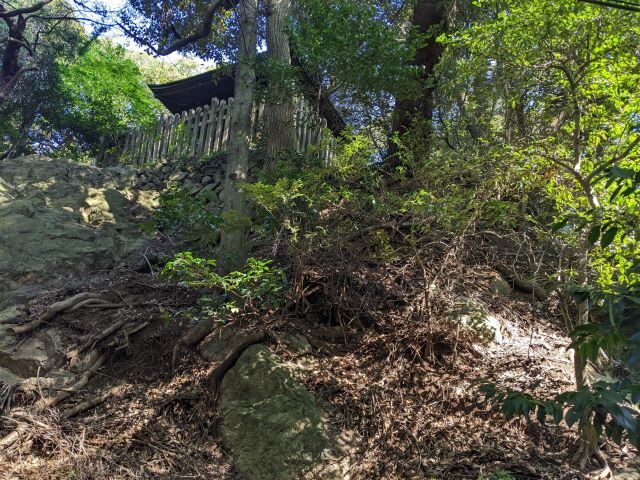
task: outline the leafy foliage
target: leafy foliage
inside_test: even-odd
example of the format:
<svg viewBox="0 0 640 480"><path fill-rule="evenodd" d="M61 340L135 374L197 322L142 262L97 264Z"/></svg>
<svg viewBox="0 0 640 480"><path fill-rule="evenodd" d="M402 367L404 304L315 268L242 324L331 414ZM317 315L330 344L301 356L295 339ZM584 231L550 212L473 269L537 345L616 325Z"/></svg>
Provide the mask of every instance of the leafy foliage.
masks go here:
<svg viewBox="0 0 640 480"><path fill-rule="evenodd" d="M487 402L498 404L502 412L509 418L522 417L529 419L530 415L534 415L537 421L543 425L550 416L555 424L560 424L563 420L569 428L578 423L581 428L591 424L599 436L604 432L607 436L620 444L625 436L633 445L640 446L640 410L636 407L640 400L640 387L629 382L597 382L578 390L560 394L550 401L542 401L528 394L512 390L498 390L494 385L484 384L479 387Z"/></svg>
<svg viewBox="0 0 640 480"><path fill-rule="evenodd" d="M79 140L88 145L98 145L103 138L109 145L130 128L147 124L155 120L160 109L160 105L152 96L142 80L140 71L134 62L126 57L124 48L104 41L93 42L76 60L70 62L62 58L57 61L60 78L59 88L61 97L66 100L67 107L60 110L53 119L54 112L50 112L49 121L59 129L75 132Z"/></svg>
<svg viewBox="0 0 640 480"><path fill-rule="evenodd" d="M217 233L222 220L219 216L211 212L208 208L208 199L206 195L200 195L194 196L189 190L179 187L172 187L161 194L159 200L159 208L154 212L153 216L143 227L151 233L157 230L165 234L172 235L186 243L196 245L205 252L211 250L217 241Z"/></svg>
<svg viewBox="0 0 640 480"><path fill-rule="evenodd" d="M184 252L176 255L174 259L166 264L162 273L165 277L180 282L185 286L218 290L223 295L208 298L208 307L231 313L237 312L241 308L249 305L264 309L277 308L282 305L284 292L286 294L286 276L283 270L272 265L272 261L249 258L243 271L233 271L226 275L220 275L214 270L218 263L214 260L195 257L191 252Z"/></svg>

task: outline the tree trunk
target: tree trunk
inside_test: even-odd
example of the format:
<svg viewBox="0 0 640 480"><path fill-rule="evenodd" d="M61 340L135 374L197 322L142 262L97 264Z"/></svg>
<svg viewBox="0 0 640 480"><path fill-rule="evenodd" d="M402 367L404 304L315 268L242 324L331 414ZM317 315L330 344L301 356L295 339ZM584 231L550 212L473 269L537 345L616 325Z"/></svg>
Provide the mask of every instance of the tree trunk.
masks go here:
<svg viewBox="0 0 640 480"><path fill-rule="evenodd" d="M232 135L230 139L224 187L222 194L224 205L226 225L222 235L220 246L220 255L222 268L229 271L243 267L248 251L246 233L246 220L247 212L246 201L238 185L248 179L251 127L251 118L256 82L255 64L256 56L256 34L257 0L241 0L239 6L240 25L239 42L234 94L235 100L231 126Z"/></svg>
<svg viewBox="0 0 640 480"><path fill-rule="evenodd" d="M270 81L265 111L264 125L266 164L267 168L272 167L279 154L295 149L295 144L294 114L295 110L293 99L294 88L292 79L288 77L288 71L291 65L291 54L289 37L287 31L287 23L290 17L291 0L268 0L267 33L266 40L268 58L271 64L279 66L275 71L285 73L285 77Z"/></svg>
<svg viewBox="0 0 640 480"><path fill-rule="evenodd" d="M420 46L416 51L412 64L421 70L419 77L421 84L420 94L415 98L397 100L392 127L392 131L401 136L408 131L417 117L424 121L425 129L423 143L429 141L428 137L431 132L431 124L433 116L434 102L434 87L430 82L434 69L442 54L443 48L441 44L436 41L437 35L445 22L445 10L442 0L418 0L414 8L412 19L412 32L408 41L412 42L417 38L422 38ZM399 163L397 145L390 141L388 161L391 166L397 166Z"/></svg>
<svg viewBox="0 0 640 480"><path fill-rule="evenodd" d="M22 75L27 71L33 69L20 69L19 56L23 44L18 41L22 41L26 24L26 19L21 15L16 18L8 17L3 19L7 26L8 32L8 38L14 39L14 41L7 41L6 46L2 54L0 65L0 105L8 98L11 91L15 86ZM4 7L0 4L0 12L5 11Z"/></svg>

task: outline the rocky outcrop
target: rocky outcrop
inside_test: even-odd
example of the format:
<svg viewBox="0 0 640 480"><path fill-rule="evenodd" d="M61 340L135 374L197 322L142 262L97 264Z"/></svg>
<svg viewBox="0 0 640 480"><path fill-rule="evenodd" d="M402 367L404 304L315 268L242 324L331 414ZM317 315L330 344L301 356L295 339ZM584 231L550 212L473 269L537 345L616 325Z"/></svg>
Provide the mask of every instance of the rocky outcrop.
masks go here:
<svg viewBox="0 0 640 480"><path fill-rule="evenodd" d="M226 374L222 382L219 404L222 417L221 431L223 438L233 457L236 467L242 475L251 480L294 480L302 478L320 464L323 453L329 446L321 412L314 397L294 376L291 370L264 345L256 344L244 351L233 368ZM321 478L346 478L330 474Z"/></svg>
<svg viewBox="0 0 640 480"><path fill-rule="evenodd" d="M137 173L128 167L114 167L103 169L80 165L71 161L40 156L28 156L0 162L0 309L28 299L39 291L33 285L42 285L56 279L63 279L86 272L109 269L140 247L145 240L137 222L155 205L156 192L141 192L130 188Z"/></svg>

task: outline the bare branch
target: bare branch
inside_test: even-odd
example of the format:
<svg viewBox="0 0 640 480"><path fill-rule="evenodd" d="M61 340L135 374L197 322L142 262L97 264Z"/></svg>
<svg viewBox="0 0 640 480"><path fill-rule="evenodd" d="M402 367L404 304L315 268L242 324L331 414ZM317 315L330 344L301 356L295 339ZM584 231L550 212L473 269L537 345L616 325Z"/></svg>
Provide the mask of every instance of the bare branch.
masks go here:
<svg viewBox="0 0 640 480"><path fill-rule="evenodd" d="M29 72L37 71L38 69L35 67L24 67L19 70L8 82L3 85L0 85L0 102L1 102L7 99L9 94L15 85L20 79L24 75Z"/></svg>
<svg viewBox="0 0 640 480"><path fill-rule="evenodd" d="M7 38L1 40L0 43L6 42L9 43L15 43L21 46L27 50L32 57L34 54L33 48L31 46L25 39L19 39L11 37L5 37Z"/></svg>
<svg viewBox="0 0 640 480"><path fill-rule="evenodd" d="M121 22L117 22L117 26L126 34L148 48L155 54L161 56L165 56L177 51L208 36L212 32L213 19L216 13L221 9L231 9L236 2L235 0L213 0L205 12L204 17L198 29L185 37L179 39L165 47L159 48L153 45L148 41L138 35Z"/></svg>
<svg viewBox="0 0 640 480"><path fill-rule="evenodd" d="M32 13L42 9L44 7L52 2L54 0L43 0L30 6L7 11L4 6L0 5L0 18L5 18L14 17L18 16Z"/></svg>

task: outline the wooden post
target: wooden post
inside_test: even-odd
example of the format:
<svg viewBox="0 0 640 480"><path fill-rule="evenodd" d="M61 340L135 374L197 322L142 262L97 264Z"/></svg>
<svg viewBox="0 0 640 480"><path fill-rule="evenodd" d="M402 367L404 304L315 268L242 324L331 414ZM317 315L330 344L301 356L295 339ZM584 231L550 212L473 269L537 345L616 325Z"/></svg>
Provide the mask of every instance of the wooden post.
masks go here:
<svg viewBox="0 0 640 480"><path fill-rule="evenodd" d="M233 97L229 97L227 105L227 111L225 116L224 129L221 147L221 150L225 150L228 148L229 138L233 132L229 131L231 130L231 123L233 114L234 106L235 101Z"/></svg>
<svg viewBox="0 0 640 480"><path fill-rule="evenodd" d="M205 149L206 132L208 128L208 121L209 117L210 109L209 105L205 105L203 109L202 107L200 118L200 127L196 154L203 157Z"/></svg>
<svg viewBox="0 0 640 480"><path fill-rule="evenodd" d="M198 107L198 108L192 111L192 116L191 139L191 144L189 152L192 157L197 154L198 147L197 144L199 137L199 129L201 121L202 113L202 107Z"/></svg>
<svg viewBox="0 0 640 480"><path fill-rule="evenodd" d="M206 155L211 155L213 148L213 143L215 138L215 134L217 125L217 116L219 109L220 101L216 98L211 99L211 104L207 121L208 128L207 129L207 134L205 142L204 153Z"/></svg>

